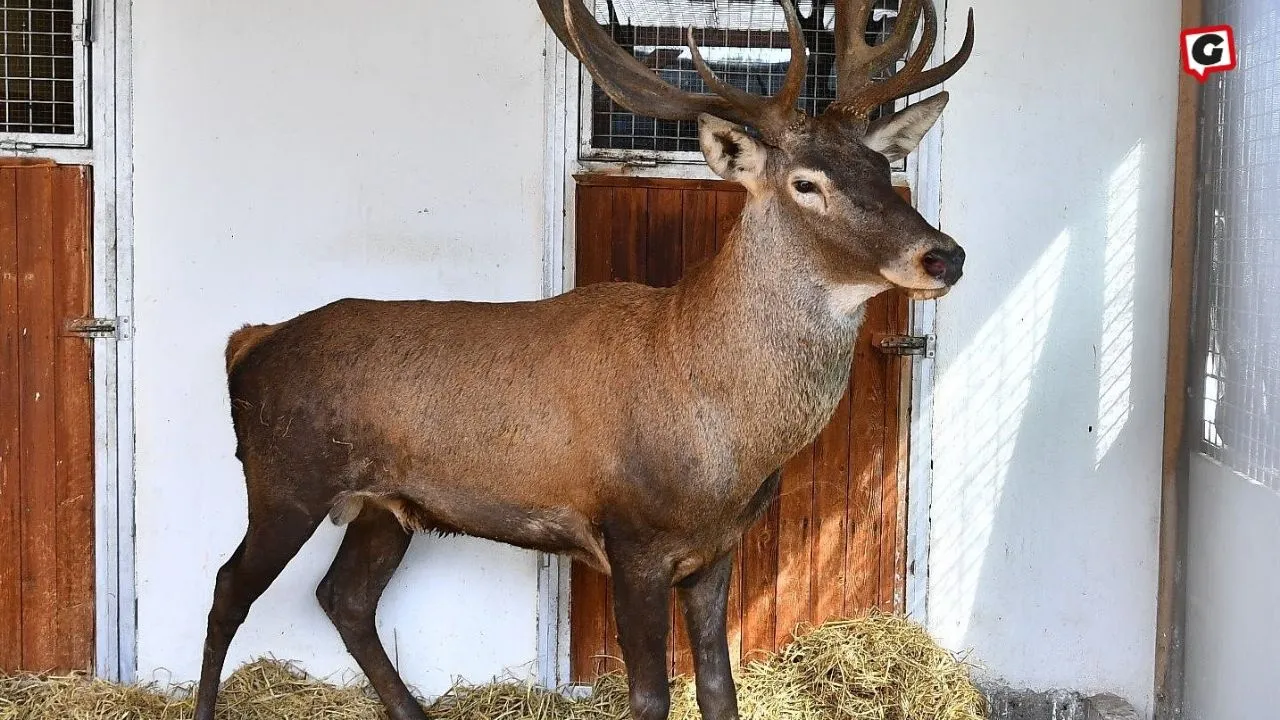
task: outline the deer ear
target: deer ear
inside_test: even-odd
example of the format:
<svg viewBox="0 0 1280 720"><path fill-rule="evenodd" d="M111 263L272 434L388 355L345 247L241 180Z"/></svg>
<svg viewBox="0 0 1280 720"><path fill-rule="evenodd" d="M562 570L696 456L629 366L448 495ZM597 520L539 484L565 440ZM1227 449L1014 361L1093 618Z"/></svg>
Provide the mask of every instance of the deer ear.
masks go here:
<svg viewBox="0 0 1280 720"><path fill-rule="evenodd" d="M741 183L754 194L764 180L766 148L752 137L740 126L706 114L701 114L698 119L700 145L710 168L724 179Z"/></svg>
<svg viewBox="0 0 1280 720"><path fill-rule="evenodd" d="M861 141L868 147L884 155L891 163L901 159L916 149L924 136L938 120L949 99L948 92L939 92L933 96L909 106L891 115L881 117L871 124Z"/></svg>

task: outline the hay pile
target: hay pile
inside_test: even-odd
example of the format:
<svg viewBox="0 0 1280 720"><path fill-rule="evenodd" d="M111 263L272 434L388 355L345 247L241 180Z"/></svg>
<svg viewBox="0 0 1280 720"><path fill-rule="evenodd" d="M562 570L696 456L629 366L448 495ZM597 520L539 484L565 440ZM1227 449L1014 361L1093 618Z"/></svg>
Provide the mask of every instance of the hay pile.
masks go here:
<svg viewBox="0 0 1280 720"><path fill-rule="evenodd" d="M835 621L799 631L799 637L781 652L746 664L737 674L742 720L983 720L986 708L964 665L934 643L921 627L895 616L874 614L860 619ZM60 677L0 676L0 720L181 720L192 717L194 703L189 685L167 691L157 687L122 686L78 676ZM384 720L385 714L369 688L357 686L338 687L310 678L293 665L273 660L261 660L238 669L224 684L219 696L219 720L297 720L305 717L338 720ZM459 684L426 708L431 720L625 720L627 713L625 678L612 674L597 681L593 695L580 701L514 681L482 685ZM698 720L692 680L683 677L673 680L671 720Z"/></svg>

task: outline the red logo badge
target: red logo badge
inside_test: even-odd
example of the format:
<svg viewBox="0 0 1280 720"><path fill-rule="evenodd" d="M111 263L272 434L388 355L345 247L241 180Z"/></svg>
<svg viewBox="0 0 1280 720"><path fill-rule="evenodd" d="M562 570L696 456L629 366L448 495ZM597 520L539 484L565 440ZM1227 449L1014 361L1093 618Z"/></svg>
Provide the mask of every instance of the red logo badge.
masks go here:
<svg viewBox="0 0 1280 720"><path fill-rule="evenodd" d="M1196 77L1201 83L1205 82L1209 74L1234 69L1237 63L1237 56L1232 27L1226 25L1185 29L1181 35L1182 45L1181 52L1184 71Z"/></svg>

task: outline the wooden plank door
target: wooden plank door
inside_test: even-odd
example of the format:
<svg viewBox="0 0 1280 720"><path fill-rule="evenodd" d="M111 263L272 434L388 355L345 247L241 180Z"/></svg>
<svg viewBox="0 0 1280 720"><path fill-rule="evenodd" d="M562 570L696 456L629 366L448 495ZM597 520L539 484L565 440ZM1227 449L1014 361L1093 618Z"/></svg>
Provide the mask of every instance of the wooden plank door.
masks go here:
<svg viewBox="0 0 1280 720"><path fill-rule="evenodd" d="M904 490L907 422L900 415L910 388L906 358L882 354L872 344L874 335L907 333L909 305L905 295L892 291L871 300L857 345L849 389L821 436L785 465L780 489L763 518L748 531L737 553L729 610L731 656L737 662L755 652L773 650L785 643L799 622L819 622L873 608L902 610L905 568ZM661 286L674 284L684 271L716 253L737 221L746 198L741 185L725 182L582 175L577 177L576 284L626 280ZM609 579L575 562L571 579L571 678L588 683L601 672L621 669ZM669 661L673 672L692 672L691 652L674 598Z"/></svg>
<svg viewBox="0 0 1280 720"><path fill-rule="evenodd" d="M35 163L5 164L0 160L0 672L91 670L94 644L94 595L92 355L89 340L65 334L66 321L89 315L91 301L90 260L90 173L87 167Z"/></svg>

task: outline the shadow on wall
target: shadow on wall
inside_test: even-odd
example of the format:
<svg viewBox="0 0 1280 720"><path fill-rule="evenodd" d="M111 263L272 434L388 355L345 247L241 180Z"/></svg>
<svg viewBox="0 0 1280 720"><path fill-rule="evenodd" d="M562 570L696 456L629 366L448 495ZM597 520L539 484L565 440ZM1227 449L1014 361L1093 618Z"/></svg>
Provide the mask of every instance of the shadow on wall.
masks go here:
<svg viewBox="0 0 1280 720"><path fill-rule="evenodd" d="M1107 659L1092 659L1100 623L1118 645L1135 636L1123 611L1090 593L1101 577L1118 572L1147 535L1154 537L1156 507L1140 518L1124 511L1136 505L1115 499L1154 494L1159 472L1158 451L1136 468L1130 447L1140 449L1159 439L1159 423L1133 427L1135 400L1159 414L1152 392L1163 387L1163 366L1150 365L1164 350L1150 338L1136 353L1135 328L1160 325L1162 305L1138 305L1139 283L1155 288L1164 277L1140 277L1141 262L1165 272L1164 258L1148 258L1138 239L1154 230L1142 227L1143 175L1151 171L1141 138L1115 144L1112 166L1078 170L1068 187L1100 189L1098 193L1044 204L1053 217L1039 217L1032 234L1044 239L1038 249L1019 252L1018 243L1033 242L1024 228L1007 228L1013 254L1026 254L1020 278L1002 281L977 252L968 281L1013 287L975 328L964 348L939 371L934 429L934 486L930 570L930 626L950 648L975 650L974 660L995 676L1015 672L1051 687L1056 667L1076 667L1069 674L1107 685ZM1155 572L1153 560L1145 570L1133 568L1141 584ZM1135 389L1135 371L1154 390ZM1117 600L1130 604L1134 594L1116 593ZM998 651L988 652L992 638L1000 638ZM1149 366L1135 368L1139 357Z"/></svg>

